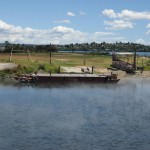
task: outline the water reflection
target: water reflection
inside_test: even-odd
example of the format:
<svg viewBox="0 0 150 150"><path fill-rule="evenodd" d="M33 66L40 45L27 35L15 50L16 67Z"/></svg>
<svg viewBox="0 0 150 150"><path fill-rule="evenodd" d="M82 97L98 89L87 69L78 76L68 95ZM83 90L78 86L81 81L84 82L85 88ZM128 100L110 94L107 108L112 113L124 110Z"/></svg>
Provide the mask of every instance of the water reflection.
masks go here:
<svg viewBox="0 0 150 150"><path fill-rule="evenodd" d="M116 84L85 84L61 85L57 84L53 85L22 85L14 83L12 84L8 84L0 83L0 149L18 149L39 150L43 149L45 150L49 149L58 150L67 149L74 150L78 149L97 150L115 149L122 150L139 150L149 150L150 132L149 128L150 120L150 106L149 97L150 79L125 79Z"/></svg>

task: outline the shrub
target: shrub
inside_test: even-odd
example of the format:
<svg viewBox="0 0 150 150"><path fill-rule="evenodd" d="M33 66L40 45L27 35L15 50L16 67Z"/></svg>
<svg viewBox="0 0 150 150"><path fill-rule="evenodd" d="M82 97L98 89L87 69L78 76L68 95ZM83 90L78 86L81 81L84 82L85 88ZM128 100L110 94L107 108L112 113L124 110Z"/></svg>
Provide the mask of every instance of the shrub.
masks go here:
<svg viewBox="0 0 150 150"><path fill-rule="evenodd" d="M39 70L47 71L46 70L45 64L39 64L38 69Z"/></svg>

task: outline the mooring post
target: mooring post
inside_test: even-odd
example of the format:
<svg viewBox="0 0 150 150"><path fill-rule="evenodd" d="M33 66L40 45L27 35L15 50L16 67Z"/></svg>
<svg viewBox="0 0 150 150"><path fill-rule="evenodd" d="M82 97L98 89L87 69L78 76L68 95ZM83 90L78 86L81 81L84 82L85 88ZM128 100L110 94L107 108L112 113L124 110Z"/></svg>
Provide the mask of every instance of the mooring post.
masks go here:
<svg viewBox="0 0 150 150"><path fill-rule="evenodd" d="M94 71L94 66L92 66L92 75Z"/></svg>
<svg viewBox="0 0 150 150"><path fill-rule="evenodd" d="M13 47L12 47L9 60L10 62L12 59L12 55Z"/></svg>
<svg viewBox="0 0 150 150"><path fill-rule="evenodd" d="M136 49L134 49L134 56L133 67L135 71L136 69Z"/></svg>

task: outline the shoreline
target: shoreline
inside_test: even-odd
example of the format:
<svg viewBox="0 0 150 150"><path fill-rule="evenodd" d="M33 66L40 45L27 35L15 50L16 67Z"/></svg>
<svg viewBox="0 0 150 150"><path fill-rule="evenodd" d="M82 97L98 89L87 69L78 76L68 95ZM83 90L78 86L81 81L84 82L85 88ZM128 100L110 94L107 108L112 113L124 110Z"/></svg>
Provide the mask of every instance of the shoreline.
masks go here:
<svg viewBox="0 0 150 150"><path fill-rule="evenodd" d="M150 71L143 71L142 75L141 72L138 72L134 74L128 74L123 71L117 71L113 73L117 73L118 74L118 78L123 79L128 78L132 78L130 79L135 78L144 78L142 79L146 78L150 78Z"/></svg>
<svg viewBox="0 0 150 150"><path fill-rule="evenodd" d="M120 79L119 83L121 80L130 79L150 79L150 71L143 71L142 75L140 72L138 72L135 74L126 74L126 72L118 70L119 71L112 71L113 73L118 74L118 79ZM3 77L0 78L0 83L4 82L11 83L17 83L14 77L14 75L11 76L10 74L9 76ZM110 74L111 72L110 71L106 73L102 73L105 74Z"/></svg>

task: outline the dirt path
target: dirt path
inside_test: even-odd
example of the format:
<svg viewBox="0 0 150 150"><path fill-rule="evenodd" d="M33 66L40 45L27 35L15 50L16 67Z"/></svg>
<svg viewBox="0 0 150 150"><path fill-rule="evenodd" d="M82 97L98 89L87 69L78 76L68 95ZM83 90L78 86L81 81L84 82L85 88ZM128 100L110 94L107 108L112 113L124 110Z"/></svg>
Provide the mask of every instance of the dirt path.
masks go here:
<svg viewBox="0 0 150 150"><path fill-rule="evenodd" d="M13 63L0 63L0 70L9 69L11 69L17 67L17 65Z"/></svg>

